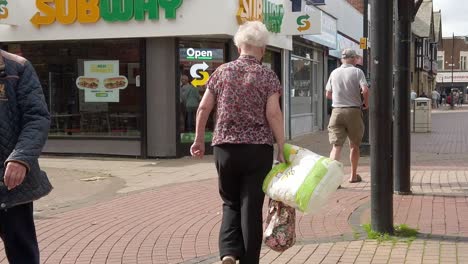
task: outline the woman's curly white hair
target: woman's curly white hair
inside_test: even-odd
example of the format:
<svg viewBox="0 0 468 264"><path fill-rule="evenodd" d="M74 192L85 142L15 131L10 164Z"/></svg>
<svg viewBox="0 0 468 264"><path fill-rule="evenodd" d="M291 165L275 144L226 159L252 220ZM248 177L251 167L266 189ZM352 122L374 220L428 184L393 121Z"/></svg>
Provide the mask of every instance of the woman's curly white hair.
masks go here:
<svg viewBox="0 0 468 264"><path fill-rule="evenodd" d="M248 21L240 26L237 32L234 37L234 42L237 47L240 47L244 45L248 45L256 47L264 47L268 44L269 34L268 30L264 24L258 21Z"/></svg>

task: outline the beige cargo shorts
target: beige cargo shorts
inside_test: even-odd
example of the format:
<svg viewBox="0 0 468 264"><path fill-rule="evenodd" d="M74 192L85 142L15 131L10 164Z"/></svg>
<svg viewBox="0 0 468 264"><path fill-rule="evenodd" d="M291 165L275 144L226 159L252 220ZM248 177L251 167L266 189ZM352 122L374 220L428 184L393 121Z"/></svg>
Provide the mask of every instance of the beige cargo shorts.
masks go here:
<svg viewBox="0 0 468 264"><path fill-rule="evenodd" d="M329 137L329 143L333 145L342 146L345 142L348 137L351 144L359 146L361 144L364 132L364 124L362 114L362 110L359 108L333 108L328 127Z"/></svg>

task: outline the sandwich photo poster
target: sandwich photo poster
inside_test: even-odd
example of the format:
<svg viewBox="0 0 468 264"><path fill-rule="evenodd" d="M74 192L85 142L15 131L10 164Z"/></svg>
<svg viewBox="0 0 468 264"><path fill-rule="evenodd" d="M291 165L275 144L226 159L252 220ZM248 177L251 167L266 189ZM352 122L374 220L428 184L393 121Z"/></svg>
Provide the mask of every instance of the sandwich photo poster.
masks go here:
<svg viewBox="0 0 468 264"><path fill-rule="evenodd" d="M128 87L128 78L119 74L119 60L103 60L101 61L84 61L84 76L77 77L76 84L78 88L85 91L85 102L120 102L120 91Z"/></svg>

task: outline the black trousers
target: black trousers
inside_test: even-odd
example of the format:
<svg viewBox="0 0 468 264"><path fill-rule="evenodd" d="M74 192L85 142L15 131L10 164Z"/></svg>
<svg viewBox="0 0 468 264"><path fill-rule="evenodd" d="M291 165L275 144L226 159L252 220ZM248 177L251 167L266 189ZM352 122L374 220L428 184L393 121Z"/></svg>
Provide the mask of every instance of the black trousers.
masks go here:
<svg viewBox="0 0 468 264"><path fill-rule="evenodd" d="M3 241L7 257L10 264L40 264L39 249L36 234L33 216L33 203L16 206L5 210L0 210L0 236Z"/></svg>
<svg viewBox="0 0 468 264"><path fill-rule="evenodd" d="M264 199L264 194L262 190L263 180L271 169L273 161L273 147L268 145L240 144L224 144L214 147L214 152L219 179L219 192L223 201L223 214L219 240L220 254L221 258L228 255L234 256L239 259L241 264L258 264L262 242L263 229L262 222L262 210Z"/></svg>

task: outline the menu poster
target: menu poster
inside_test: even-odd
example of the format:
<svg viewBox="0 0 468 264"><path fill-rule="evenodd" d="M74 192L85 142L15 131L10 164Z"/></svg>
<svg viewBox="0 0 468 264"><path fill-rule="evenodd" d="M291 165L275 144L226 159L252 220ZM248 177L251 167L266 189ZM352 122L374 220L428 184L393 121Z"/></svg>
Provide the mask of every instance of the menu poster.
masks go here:
<svg viewBox="0 0 468 264"><path fill-rule="evenodd" d="M128 80L126 77L119 74L119 60L108 60L106 61L84 61L84 76L77 77L76 83L77 87L85 91L85 102L120 102L119 91L128 87Z"/></svg>

